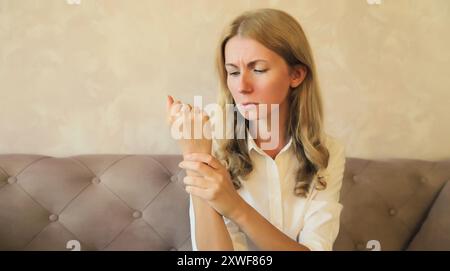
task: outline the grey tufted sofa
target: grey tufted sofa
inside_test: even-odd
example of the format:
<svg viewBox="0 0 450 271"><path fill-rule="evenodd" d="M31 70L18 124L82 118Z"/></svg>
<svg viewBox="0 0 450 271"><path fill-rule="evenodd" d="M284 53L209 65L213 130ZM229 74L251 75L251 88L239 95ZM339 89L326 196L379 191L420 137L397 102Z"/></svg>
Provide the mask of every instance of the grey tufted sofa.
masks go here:
<svg viewBox="0 0 450 271"><path fill-rule="evenodd" d="M38 155L16 154L0 155L0 250L68 250L67 244L71 239L79 243L82 250L191 250L188 210L188 195L184 190L182 181L184 174L177 165L181 160L181 155L87 155L59 158ZM402 159L380 161L348 158L341 193L341 201L344 207L341 217L341 229L334 246L335 250L365 250L368 240L378 240L382 250L405 250L420 228L441 188L450 177L450 161L433 162Z"/></svg>

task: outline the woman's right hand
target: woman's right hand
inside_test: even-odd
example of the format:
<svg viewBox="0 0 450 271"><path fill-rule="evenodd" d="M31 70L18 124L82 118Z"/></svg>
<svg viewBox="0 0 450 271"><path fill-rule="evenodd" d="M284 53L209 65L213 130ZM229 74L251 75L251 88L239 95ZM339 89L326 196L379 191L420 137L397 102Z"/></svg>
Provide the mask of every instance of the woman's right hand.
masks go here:
<svg viewBox="0 0 450 271"><path fill-rule="evenodd" d="M184 104L179 101L175 101L173 97L169 95L167 99L167 121L169 125L171 134L172 136L176 136L183 155L186 155L190 153L205 153L210 154L212 145L211 132L209 117L207 114L198 108L194 108L188 104ZM195 134L195 128L200 128L200 133ZM186 132L183 130L187 128Z"/></svg>

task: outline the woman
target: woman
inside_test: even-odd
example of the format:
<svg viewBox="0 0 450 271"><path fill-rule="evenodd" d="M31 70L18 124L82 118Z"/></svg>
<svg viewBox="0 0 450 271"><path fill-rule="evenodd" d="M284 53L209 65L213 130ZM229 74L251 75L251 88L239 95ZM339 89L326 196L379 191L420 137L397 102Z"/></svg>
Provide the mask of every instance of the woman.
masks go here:
<svg viewBox="0 0 450 271"><path fill-rule="evenodd" d="M245 118L244 122L233 122L235 135L240 131L245 131L245 139L234 138L218 139L213 142L206 137L199 139L179 139L184 154L180 167L187 170L187 175L184 179L186 190L191 196L190 212L192 245L195 250L331 250L339 230L339 219L342 205L338 202L345 162L344 150L341 144L323 132L322 105L316 71L310 47L301 26L293 17L282 11L271 9L259 9L246 12L232 21L225 31L219 45L217 55L217 67L221 85L219 104L223 110L228 103L236 106L240 115ZM168 97L169 121L172 125L178 116L184 116L183 126L200 116L203 122L208 122L208 116L200 110ZM262 128L275 128L277 138L275 146L267 147L267 139L262 137ZM262 111L263 105L277 105L278 110L272 110L272 106L267 106L267 111ZM270 120L277 115L277 130Z"/></svg>

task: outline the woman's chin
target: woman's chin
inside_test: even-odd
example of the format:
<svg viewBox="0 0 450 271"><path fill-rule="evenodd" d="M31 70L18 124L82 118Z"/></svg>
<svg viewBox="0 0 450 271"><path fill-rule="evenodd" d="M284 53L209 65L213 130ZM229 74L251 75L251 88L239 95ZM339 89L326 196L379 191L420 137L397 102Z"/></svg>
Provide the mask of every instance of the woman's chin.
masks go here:
<svg viewBox="0 0 450 271"><path fill-rule="evenodd" d="M250 121L254 121L259 119L258 113L259 112L255 111L239 110L241 116L247 120Z"/></svg>
<svg viewBox="0 0 450 271"><path fill-rule="evenodd" d="M245 119L250 121L259 119L258 118L259 112L258 108L254 106L252 107L246 108L240 105L238 105L237 108L242 117L246 118Z"/></svg>

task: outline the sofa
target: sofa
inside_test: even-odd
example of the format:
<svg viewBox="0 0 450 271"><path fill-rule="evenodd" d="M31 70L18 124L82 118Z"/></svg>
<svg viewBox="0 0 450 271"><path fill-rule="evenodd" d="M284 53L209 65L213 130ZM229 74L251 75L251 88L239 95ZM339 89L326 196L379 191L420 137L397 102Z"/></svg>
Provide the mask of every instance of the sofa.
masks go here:
<svg viewBox="0 0 450 271"><path fill-rule="evenodd" d="M189 251L191 246L188 209L190 200L182 181L185 174L177 165L182 159L181 155L119 155L105 154L64 157L24 154L2 154L0 158L0 250L176 250ZM450 159L437 162L406 159L373 160L347 158L341 194L342 211L340 231L333 250L450 250Z"/></svg>

